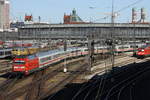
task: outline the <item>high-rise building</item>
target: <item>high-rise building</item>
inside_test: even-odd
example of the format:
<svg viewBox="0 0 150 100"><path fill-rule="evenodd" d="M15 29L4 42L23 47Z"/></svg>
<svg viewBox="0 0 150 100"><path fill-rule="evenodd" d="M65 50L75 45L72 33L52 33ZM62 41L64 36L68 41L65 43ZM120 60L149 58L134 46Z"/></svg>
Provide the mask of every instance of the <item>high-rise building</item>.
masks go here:
<svg viewBox="0 0 150 100"><path fill-rule="evenodd" d="M9 21L10 23L9 16L9 12L10 4L9 0L0 0L0 29L9 29L10 25L10 24Z"/></svg>

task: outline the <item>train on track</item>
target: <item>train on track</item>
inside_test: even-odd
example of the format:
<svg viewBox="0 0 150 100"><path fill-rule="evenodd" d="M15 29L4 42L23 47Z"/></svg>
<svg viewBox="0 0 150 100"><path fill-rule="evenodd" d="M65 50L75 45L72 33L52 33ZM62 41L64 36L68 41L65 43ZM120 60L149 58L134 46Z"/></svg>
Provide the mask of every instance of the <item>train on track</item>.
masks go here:
<svg viewBox="0 0 150 100"><path fill-rule="evenodd" d="M138 50L136 54L137 57L139 58L143 58L149 56L150 56L150 44L143 46L140 48Z"/></svg>
<svg viewBox="0 0 150 100"><path fill-rule="evenodd" d="M13 55L11 53L12 49L10 48L1 48L0 51L0 60L2 58L11 57Z"/></svg>
<svg viewBox="0 0 150 100"><path fill-rule="evenodd" d="M29 47L19 47L13 48L12 52L11 52L13 56L23 55L27 55L37 53L39 49L40 48L36 46L33 46Z"/></svg>
<svg viewBox="0 0 150 100"><path fill-rule="evenodd" d="M60 49L54 50L43 52L41 52L36 54L21 56L16 56L13 61L13 69L12 67L13 72L17 72L21 73L20 72L26 75L33 72L44 68L50 65L58 62L66 58L68 58L84 55L88 53L87 48L81 48L83 49L77 48L79 49L75 48L70 48L66 51L62 50L64 49L58 50Z"/></svg>
<svg viewBox="0 0 150 100"><path fill-rule="evenodd" d="M45 68L52 64L59 62L65 59L81 56L83 56L87 55L89 51L88 52L88 48L84 47L70 47L72 48L68 48L67 51L64 51L64 49L58 49L49 51L41 52L35 54L25 55L19 55L14 58L13 61L12 71L18 73L18 72L27 75L38 70ZM131 46L127 46L127 45L125 46L116 46L115 51L117 53L126 52L130 52L134 50ZM95 47L94 49L94 53L97 54L102 53L104 54L110 52L110 51L107 46L103 46L99 47Z"/></svg>
<svg viewBox="0 0 150 100"><path fill-rule="evenodd" d="M35 53L37 53L39 49L38 47L18 47L16 48L1 48L0 51L0 58L12 57L20 55L27 55Z"/></svg>

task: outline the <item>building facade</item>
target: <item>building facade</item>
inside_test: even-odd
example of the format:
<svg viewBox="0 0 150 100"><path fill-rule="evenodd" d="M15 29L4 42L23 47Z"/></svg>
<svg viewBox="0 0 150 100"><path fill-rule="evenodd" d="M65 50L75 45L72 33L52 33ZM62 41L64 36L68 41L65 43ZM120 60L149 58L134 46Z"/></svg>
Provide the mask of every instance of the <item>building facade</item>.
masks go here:
<svg viewBox="0 0 150 100"><path fill-rule="evenodd" d="M9 13L10 4L9 0L0 0L0 27L1 31L3 29L9 29L10 26Z"/></svg>
<svg viewBox="0 0 150 100"><path fill-rule="evenodd" d="M73 9L71 14L69 15L64 14L64 24L82 24L86 22L83 22L83 21L77 14L75 9Z"/></svg>

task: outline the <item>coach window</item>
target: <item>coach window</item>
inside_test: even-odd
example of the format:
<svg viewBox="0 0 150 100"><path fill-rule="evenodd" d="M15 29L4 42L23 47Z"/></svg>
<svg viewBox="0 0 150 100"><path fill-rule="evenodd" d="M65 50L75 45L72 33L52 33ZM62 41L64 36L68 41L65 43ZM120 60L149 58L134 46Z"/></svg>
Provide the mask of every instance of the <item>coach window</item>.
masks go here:
<svg viewBox="0 0 150 100"><path fill-rule="evenodd" d="M48 60L51 60L51 58L50 56Z"/></svg>
<svg viewBox="0 0 150 100"><path fill-rule="evenodd" d="M5 53L1 52L0 51L0 55L3 55Z"/></svg>

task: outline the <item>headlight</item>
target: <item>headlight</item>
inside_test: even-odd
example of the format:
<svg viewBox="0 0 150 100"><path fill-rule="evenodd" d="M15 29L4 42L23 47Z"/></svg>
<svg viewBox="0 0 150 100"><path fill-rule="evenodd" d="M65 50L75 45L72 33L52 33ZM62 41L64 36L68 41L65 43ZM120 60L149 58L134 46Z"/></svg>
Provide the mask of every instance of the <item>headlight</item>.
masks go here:
<svg viewBox="0 0 150 100"><path fill-rule="evenodd" d="M23 69L26 67L24 66L14 66L14 69L20 68Z"/></svg>
<svg viewBox="0 0 150 100"><path fill-rule="evenodd" d="M25 66L23 66L19 68L23 68L24 70Z"/></svg>
<svg viewBox="0 0 150 100"><path fill-rule="evenodd" d="M140 50L143 51L144 51L144 49Z"/></svg>

